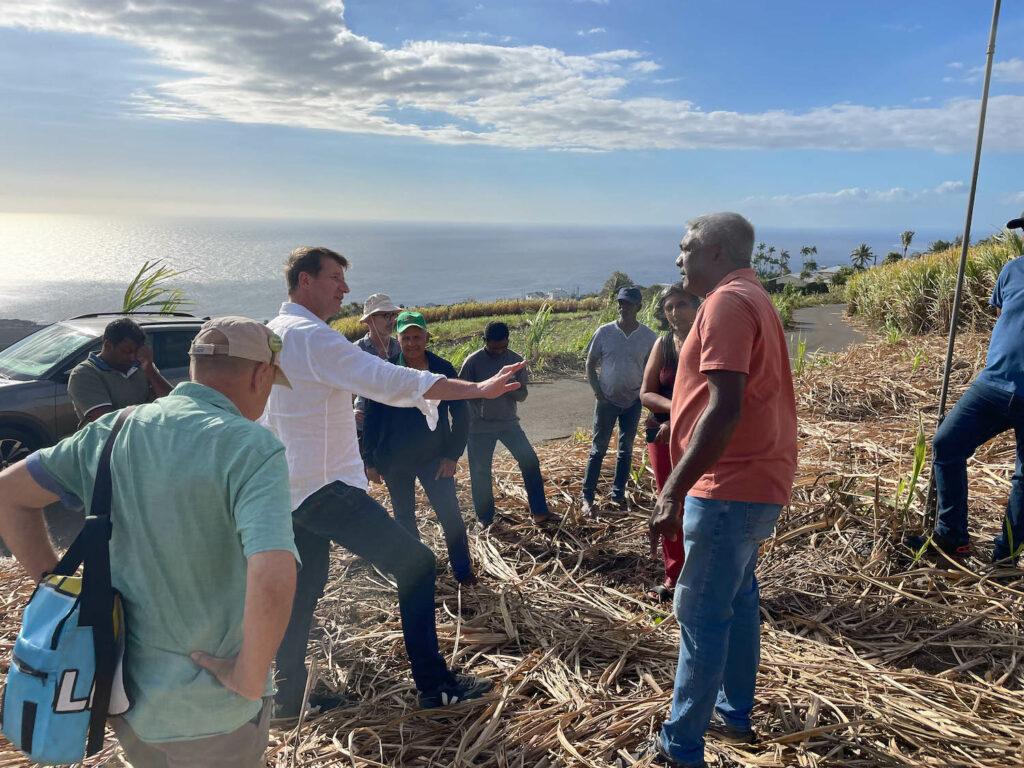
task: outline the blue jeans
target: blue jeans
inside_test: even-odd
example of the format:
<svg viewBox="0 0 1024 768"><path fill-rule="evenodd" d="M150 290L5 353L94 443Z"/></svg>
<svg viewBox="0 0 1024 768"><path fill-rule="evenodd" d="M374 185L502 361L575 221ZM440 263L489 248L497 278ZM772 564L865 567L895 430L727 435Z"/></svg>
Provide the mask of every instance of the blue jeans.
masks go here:
<svg viewBox="0 0 1024 768"><path fill-rule="evenodd" d="M416 520L415 484L418 479L443 529L451 567L456 579L461 581L470 576L472 569L466 529L462 517L456 492L455 478L436 478L441 459L436 459L421 466L386 472L383 477L390 495L395 518L418 542L420 538Z"/></svg>
<svg viewBox="0 0 1024 768"><path fill-rule="evenodd" d="M633 445L641 415L642 407L639 399L630 406L624 408L616 405L605 399L601 399L596 402L595 408L592 445L583 483L582 496L588 501L593 502L602 465L616 422L619 428L618 444L615 471L612 489L612 497L618 501L625 498L625 490L632 464Z"/></svg>
<svg viewBox="0 0 1024 768"><path fill-rule="evenodd" d="M411 535L363 490L335 481L309 496L293 514L295 542L302 564L297 576L296 590L291 617L276 657L277 706L282 711L297 714L302 702L306 676L305 658L312 617L327 582L331 541L395 577L405 645L415 683L420 692L435 689L448 679L448 670L439 652L435 619L436 560L431 550Z"/></svg>
<svg viewBox="0 0 1024 768"><path fill-rule="evenodd" d="M485 525L492 523L495 512L492 473L493 454L498 441L505 445L519 465L529 503L531 514L537 517L547 516L549 512L537 455L520 425L514 424L508 428L493 432L470 433L468 443L468 455L473 503L477 518Z"/></svg>
<svg viewBox="0 0 1024 768"><path fill-rule="evenodd" d="M933 443L934 471L938 503L935 529L938 534L960 544L968 543L968 498L967 461L981 445L1010 428L1015 429L1016 445L1016 462L1002 531L995 539L994 556L999 559L1019 553L1024 545L1024 479L1022 475L1022 460L1024 456L1024 398L975 380L938 427Z"/></svg>
<svg viewBox="0 0 1024 768"><path fill-rule="evenodd" d="M715 709L728 724L741 728L749 728L754 699L754 686L760 655L759 616L759 591L754 572L760 543L770 536L781 510L781 505L714 500L686 496L683 523L685 560L674 595L674 611L680 627L680 649L670 715L661 728L662 743L672 757L681 762L699 764L703 759L704 735Z"/></svg>

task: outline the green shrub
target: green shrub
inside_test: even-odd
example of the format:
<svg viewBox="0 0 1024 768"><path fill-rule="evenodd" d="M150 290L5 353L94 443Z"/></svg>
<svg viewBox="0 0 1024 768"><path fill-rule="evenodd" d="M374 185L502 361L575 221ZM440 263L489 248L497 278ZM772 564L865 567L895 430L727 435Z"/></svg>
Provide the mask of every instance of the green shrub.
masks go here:
<svg viewBox="0 0 1024 768"><path fill-rule="evenodd" d="M941 252L885 265L859 273L850 278L845 290L850 314L861 316L877 328L912 334L948 331L951 321L960 249L954 247ZM978 330L990 327L995 315L988 302L1001 269L1007 262L1021 253L1022 241L1019 235L1008 231L970 249L966 266L959 327Z"/></svg>

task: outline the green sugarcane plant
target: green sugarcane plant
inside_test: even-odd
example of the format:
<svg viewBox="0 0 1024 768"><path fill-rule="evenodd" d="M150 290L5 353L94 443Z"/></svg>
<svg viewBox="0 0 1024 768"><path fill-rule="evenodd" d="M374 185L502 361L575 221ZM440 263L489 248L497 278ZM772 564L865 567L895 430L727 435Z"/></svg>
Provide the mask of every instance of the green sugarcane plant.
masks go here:
<svg viewBox="0 0 1024 768"><path fill-rule="evenodd" d="M123 296L122 312L133 312L145 307L156 307L159 313L172 313L193 303L186 300L182 289L166 287L167 281L185 274L185 271L178 271L164 265L162 260L145 262L128 286Z"/></svg>

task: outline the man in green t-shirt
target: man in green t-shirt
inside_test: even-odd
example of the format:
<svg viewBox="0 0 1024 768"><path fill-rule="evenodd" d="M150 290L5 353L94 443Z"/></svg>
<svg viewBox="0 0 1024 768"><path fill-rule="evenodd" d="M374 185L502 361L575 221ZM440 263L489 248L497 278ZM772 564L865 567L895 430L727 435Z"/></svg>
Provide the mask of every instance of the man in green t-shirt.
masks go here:
<svg viewBox="0 0 1024 768"><path fill-rule="evenodd" d="M264 765L273 689L270 668L290 615L297 572L284 446L254 421L262 412L274 383L290 386L277 364L282 341L263 325L245 318L229 317L207 321L191 345L190 382L179 384L168 396L135 409L117 437L111 456L112 491L110 555L113 586L124 596L127 620L125 682L133 707L111 723L127 757L136 768L194 766L251 768ZM90 499L100 455L116 416L111 412L51 448L41 450L0 473L0 536L33 579L55 568L58 558L47 536L41 509L59 498L75 507Z"/></svg>
<svg viewBox="0 0 1024 768"><path fill-rule="evenodd" d="M151 348L145 346L146 336L142 328L129 317L121 317L108 324L104 330L101 352L92 354L72 371L68 384L68 392L81 423L86 424L108 413L132 405L139 405L166 395L173 389L157 368L153 360Z"/></svg>

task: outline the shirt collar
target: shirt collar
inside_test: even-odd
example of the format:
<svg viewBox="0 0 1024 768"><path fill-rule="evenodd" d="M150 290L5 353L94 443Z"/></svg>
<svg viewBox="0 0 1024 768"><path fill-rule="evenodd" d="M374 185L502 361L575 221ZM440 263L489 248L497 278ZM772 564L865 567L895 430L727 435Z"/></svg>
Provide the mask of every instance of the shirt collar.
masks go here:
<svg viewBox="0 0 1024 768"><path fill-rule="evenodd" d="M710 291L708 295L729 283L738 280L745 280L759 283L757 276L753 268L748 267L735 270L725 275L719 283Z"/></svg>
<svg viewBox="0 0 1024 768"><path fill-rule="evenodd" d="M114 372L128 378L136 372L140 367L139 361L134 361L131 367L125 372L118 371L111 366L96 352L93 352L88 355L88 359L99 369L106 372Z"/></svg>
<svg viewBox="0 0 1024 768"><path fill-rule="evenodd" d="M326 325L325 321L315 315L308 309L304 306L294 302L287 301L282 303L279 314L296 316L308 319L322 325Z"/></svg>
<svg viewBox="0 0 1024 768"><path fill-rule="evenodd" d="M210 387L195 382L188 381L177 384L170 394L192 398L237 415L241 416L239 409L226 395Z"/></svg>

